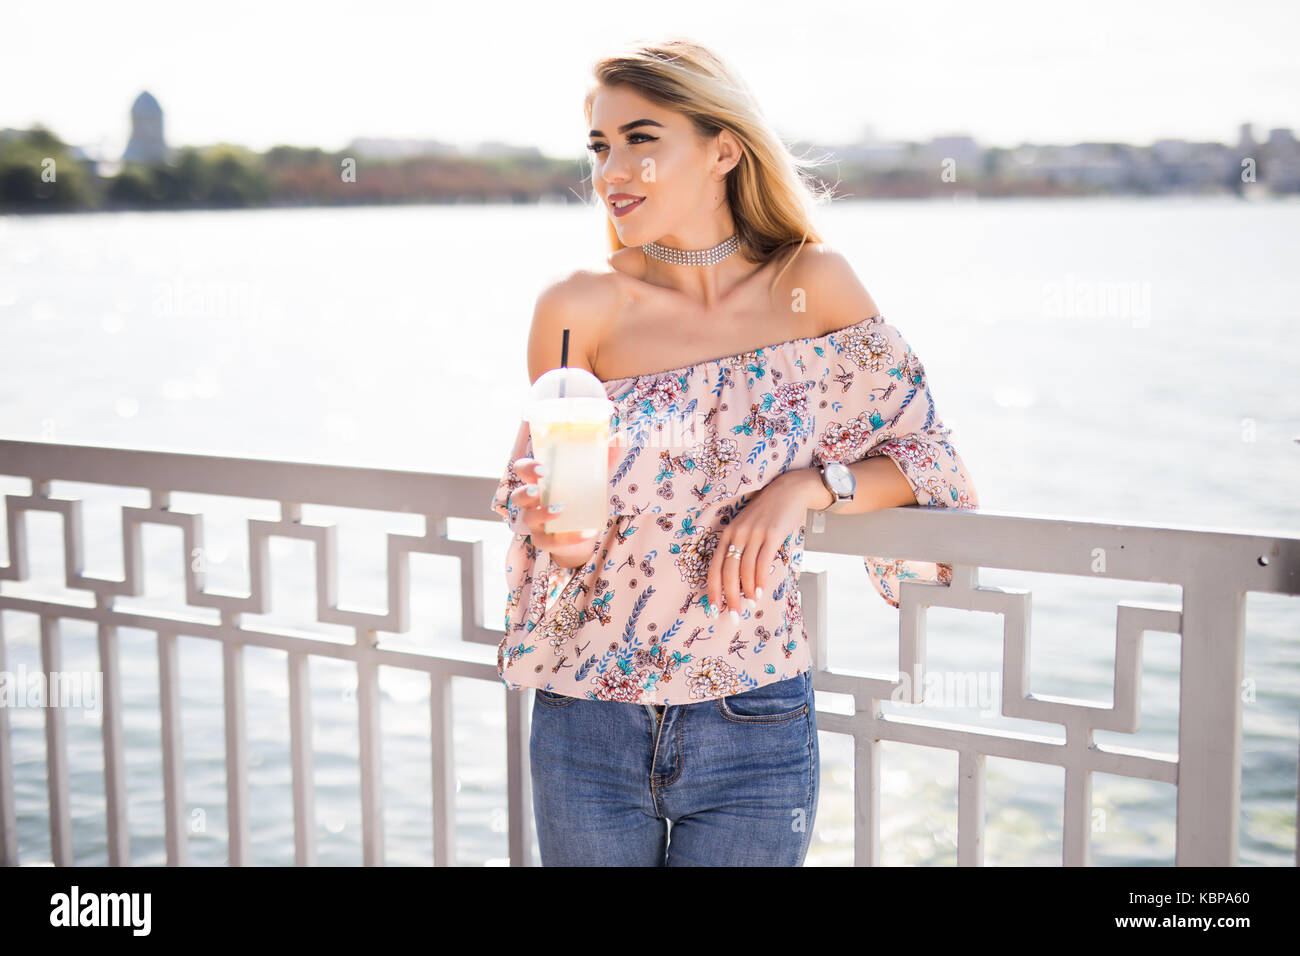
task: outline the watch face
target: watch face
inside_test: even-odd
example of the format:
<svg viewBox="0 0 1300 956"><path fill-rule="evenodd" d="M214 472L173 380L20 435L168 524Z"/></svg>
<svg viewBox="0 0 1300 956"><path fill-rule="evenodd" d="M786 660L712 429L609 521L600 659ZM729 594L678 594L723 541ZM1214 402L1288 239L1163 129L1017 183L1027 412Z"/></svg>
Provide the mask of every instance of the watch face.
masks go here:
<svg viewBox="0 0 1300 956"><path fill-rule="evenodd" d="M824 471L827 482L837 495L844 496L854 493L855 480L848 466L840 462L829 462L825 464Z"/></svg>

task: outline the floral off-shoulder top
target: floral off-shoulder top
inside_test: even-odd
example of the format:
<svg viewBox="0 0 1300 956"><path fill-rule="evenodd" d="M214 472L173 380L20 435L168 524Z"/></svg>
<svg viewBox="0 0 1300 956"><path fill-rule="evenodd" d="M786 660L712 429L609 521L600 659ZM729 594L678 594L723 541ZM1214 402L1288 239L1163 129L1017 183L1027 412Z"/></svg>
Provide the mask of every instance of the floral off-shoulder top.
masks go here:
<svg viewBox="0 0 1300 956"><path fill-rule="evenodd" d="M527 421L521 423L491 506L515 532L504 564L508 589L504 636L498 648L498 674L509 689L533 687L574 697L643 704L685 704L736 694L798 675L811 666L798 589L804 542L804 525L791 532L778 552L773 587L732 626L728 613L709 617L706 573L721 530L777 474L834 460L847 464L884 454L896 462L923 507L978 508L977 492L938 415L922 364L897 329L878 315L837 331L679 368L604 382L607 396L615 405L610 426L629 442L610 479L607 520L585 565L567 569L535 546L508 495L523 483L512 463L533 453ZM950 564L866 556L864 564L877 593L895 609L900 579L951 582Z"/></svg>

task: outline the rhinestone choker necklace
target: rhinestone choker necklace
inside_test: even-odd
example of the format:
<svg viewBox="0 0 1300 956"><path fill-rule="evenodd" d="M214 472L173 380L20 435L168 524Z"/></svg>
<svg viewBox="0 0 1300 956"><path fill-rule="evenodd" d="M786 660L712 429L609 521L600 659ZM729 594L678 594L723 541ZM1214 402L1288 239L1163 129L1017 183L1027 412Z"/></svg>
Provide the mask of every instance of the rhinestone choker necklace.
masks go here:
<svg viewBox="0 0 1300 956"><path fill-rule="evenodd" d="M643 244L641 247L646 255L664 262L677 265L712 265L722 261L737 251L739 245L737 234L732 236L711 248L702 250L683 250L661 245L653 241Z"/></svg>

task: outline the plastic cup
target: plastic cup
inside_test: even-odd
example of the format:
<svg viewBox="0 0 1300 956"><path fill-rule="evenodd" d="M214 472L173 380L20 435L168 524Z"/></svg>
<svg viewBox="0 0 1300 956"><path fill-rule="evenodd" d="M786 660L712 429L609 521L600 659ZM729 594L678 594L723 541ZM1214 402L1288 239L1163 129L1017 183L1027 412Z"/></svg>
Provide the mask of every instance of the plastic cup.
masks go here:
<svg viewBox="0 0 1300 956"><path fill-rule="evenodd" d="M524 414L529 423L534 458L543 465L544 472L538 483L542 505L563 504L563 510L544 522L544 530L550 534L604 527L607 519L608 497L610 420L616 406L606 397L603 383L585 369L562 367L545 372L531 387Z"/></svg>

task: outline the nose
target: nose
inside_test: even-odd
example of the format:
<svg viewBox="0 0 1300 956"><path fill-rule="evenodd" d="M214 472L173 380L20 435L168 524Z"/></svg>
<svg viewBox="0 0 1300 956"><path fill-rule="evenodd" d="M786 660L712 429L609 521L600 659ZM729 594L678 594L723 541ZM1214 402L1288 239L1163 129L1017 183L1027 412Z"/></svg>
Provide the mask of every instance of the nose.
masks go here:
<svg viewBox="0 0 1300 956"><path fill-rule="evenodd" d="M606 158L601 169L601 176L608 184L615 185L625 183L631 179L627 166L627 159L618 157L612 148L606 152Z"/></svg>

